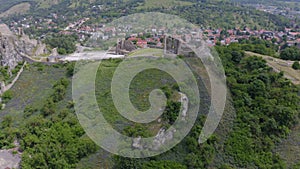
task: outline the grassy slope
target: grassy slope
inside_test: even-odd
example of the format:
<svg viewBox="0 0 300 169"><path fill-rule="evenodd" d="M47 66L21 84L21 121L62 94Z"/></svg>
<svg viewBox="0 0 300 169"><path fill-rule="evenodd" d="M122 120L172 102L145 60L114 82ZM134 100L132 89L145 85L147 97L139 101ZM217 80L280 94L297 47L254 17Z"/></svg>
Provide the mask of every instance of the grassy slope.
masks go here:
<svg viewBox="0 0 300 169"><path fill-rule="evenodd" d="M111 89L111 80L114 72L119 63L119 60L114 60L110 61L103 61L99 67L99 68L96 80L96 91L97 99L100 109L105 116L106 120L110 122L114 128L120 132L127 126L132 125L132 123L126 119L121 116L117 111L112 100L110 91ZM130 97L132 102L138 109L142 110L146 110L149 108L148 95L153 89L160 88L168 84L173 84L174 82L171 77L167 74L157 70L149 70L137 75L133 80L130 90ZM89 157L84 159L78 164L78 168L95 168L108 167L112 165L110 160L111 154L108 153L100 149L99 152ZM160 127L159 123L154 122L146 125L152 132L151 134L155 135L158 131Z"/></svg>
<svg viewBox="0 0 300 169"><path fill-rule="evenodd" d="M18 123L18 119L22 117L25 106L29 104L33 104L36 108L41 108L47 98L51 93L53 84L62 77L64 76L65 70L61 68L55 68L51 66L46 66L43 71L38 71L36 66L29 66L29 68L25 69L19 79L16 83L11 90L13 94L13 99L7 104L5 109L0 111L0 118L6 115L10 115L15 118L15 122Z"/></svg>
<svg viewBox="0 0 300 169"><path fill-rule="evenodd" d="M108 121L119 131L127 125L132 124L120 116L117 112L110 97L110 82L114 71L118 63L113 61L104 61L99 68L96 84L99 84L96 90L99 105ZM145 110L149 107L148 95L153 89L162 87L168 84L174 84L172 78L168 75L156 70L149 70L137 75L131 84L130 96L133 103L138 109ZM208 82L208 77L205 69L202 65L199 59L190 58L186 58L186 61L191 68L200 75L202 79L199 88L201 91L201 109L200 113L207 113L209 96L207 96L206 89L203 87L204 83ZM229 95L228 96L228 100L223 118L215 134L220 137L220 146L217 148L221 151L227 135L229 133L235 117L234 109ZM112 163L111 164L110 154L102 150L99 151L99 152L84 159L78 164L78 169L89 168L110 168ZM172 160L179 161L185 158L185 144L179 144L176 149L182 153L178 154L171 151L162 155L162 160ZM160 127L158 123L153 122L147 126L149 128L154 131L152 134L156 133ZM219 164L226 158L221 155L223 154L217 154L214 161ZM209 84L206 88L210 88Z"/></svg>
<svg viewBox="0 0 300 169"><path fill-rule="evenodd" d="M115 70L118 65L118 62L112 61L103 61L100 66L97 77L96 84L97 84L96 89L97 100L99 104L100 109L103 113L106 118L117 130L121 130L125 127L132 124L131 122L121 116L117 111L112 100L110 91L111 89L111 81L113 74ZM158 70L151 69L141 73L136 76L132 81L130 88L130 98L134 106L135 106L140 110L144 111L148 109L150 105L148 100L148 96L150 92L154 89L160 88L164 86L174 84L174 81L171 76ZM150 123L147 127L153 128L151 127L158 128L154 126L161 124L154 123ZM154 133L159 131L158 130L150 130Z"/></svg>
<svg viewBox="0 0 300 169"><path fill-rule="evenodd" d="M298 124L293 130L286 140L284 140L280 143L278 145L275 150L276 152L280 154L281 158L283 158L287 163L289 167L291 167L298 164L299 165L300 165L300 124Z"/></svg>

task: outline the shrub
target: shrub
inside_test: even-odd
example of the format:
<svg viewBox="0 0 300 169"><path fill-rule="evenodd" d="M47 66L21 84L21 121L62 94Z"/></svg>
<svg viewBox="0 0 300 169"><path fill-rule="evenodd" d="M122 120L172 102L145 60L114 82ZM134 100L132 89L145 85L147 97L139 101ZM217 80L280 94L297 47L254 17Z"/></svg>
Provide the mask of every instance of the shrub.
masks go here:
<svg viewBox="0 0 300 169"><path fill-rule="evenodd" d="M292 64L292 68L296 70L300 70L300 65L298 61L295 61L293 65Z"/></svg>
<svg viewBox="0 0 300 169"><path fill-rule="evenodd" d="M2 98L3 103L6 103L13 98L13 94L12 91L7 91L3 93Z"/></svg>

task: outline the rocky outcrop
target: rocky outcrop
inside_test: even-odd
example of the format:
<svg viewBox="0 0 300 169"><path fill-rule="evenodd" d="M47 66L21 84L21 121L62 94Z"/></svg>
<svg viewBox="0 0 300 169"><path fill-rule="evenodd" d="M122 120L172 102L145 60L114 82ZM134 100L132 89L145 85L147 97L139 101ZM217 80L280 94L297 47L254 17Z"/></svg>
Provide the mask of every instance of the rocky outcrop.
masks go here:
<svg viewBox="0 0 300 169"><path fill-rule="evenodd" d="M11 36L7 36L3 35L0 34L0 66L8 66L10 70L14 68L17 64L19 62L23 61L23 57L18 53L18 50L15 44L14 45L15 38Z"/></svg>
<svg viewBox="0 0 300 169"><path fill-rule="evenodd" d="M41 55L47 52L46 47L45 45L40 42L39 41L30 39L28 36L23 34L18 36L13 34L14 33L10 32L7 26L2 24L1 26L0 24L0 66L8 66L10 70L14 69L17 64L22 61L24 56L36 56Z"/></svg>

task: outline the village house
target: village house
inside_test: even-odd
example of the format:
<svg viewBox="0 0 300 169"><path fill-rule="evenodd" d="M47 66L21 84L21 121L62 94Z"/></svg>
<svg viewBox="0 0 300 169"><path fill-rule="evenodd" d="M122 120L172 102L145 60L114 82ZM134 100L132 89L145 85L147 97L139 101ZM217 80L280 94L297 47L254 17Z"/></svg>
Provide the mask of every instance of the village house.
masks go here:
<svg viewBox="0 0 300 169"><path fill-rule="evenodd" d="M147 48L147 44L148 44L146 40L142 40L140 38L137 42L137 46L143 48Z"/></svg>

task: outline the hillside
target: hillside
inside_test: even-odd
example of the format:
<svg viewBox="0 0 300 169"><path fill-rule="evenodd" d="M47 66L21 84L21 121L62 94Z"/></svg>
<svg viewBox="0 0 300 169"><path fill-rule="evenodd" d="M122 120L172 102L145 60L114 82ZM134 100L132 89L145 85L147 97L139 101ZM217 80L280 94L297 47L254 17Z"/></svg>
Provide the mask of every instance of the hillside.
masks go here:
<svg viewBox="0 0 300 169"><path fill-rule="evenodd" d="M0 0L0 5L1 3L0 9L0 13L4 12L8 10L10 10L8 9L23 2L28 2L28 0L9 0L11 1L4 0Z"/></svg>
<svg viewBox="0 0 300 169"><path fill-rule="evenodd" d="M30 10L30 5L31 7L30 3L21 3L16 5L15 5L10 8L4 12L0 14L0 18L5 17L12 16L10 15L24 14L28 11Z"/></svg>
<svg viewBox="0 0 300 169"><path fill-rule="evenodd" d="M216 28L226 28L230 29L235 28L242 28L247 27L253 30L259 29L276 30L283 30L284 27L291 25L290 21L282 16L274 15L260 11L255 10L254 8L242 6L238 6L232 3L228 2L218 2L213 1L209 2L203 3L198 3L192 6L179 7L174 11L169 12L174 13L179 15L193 23L195 23L205 28L209 26Z"/></svg>

